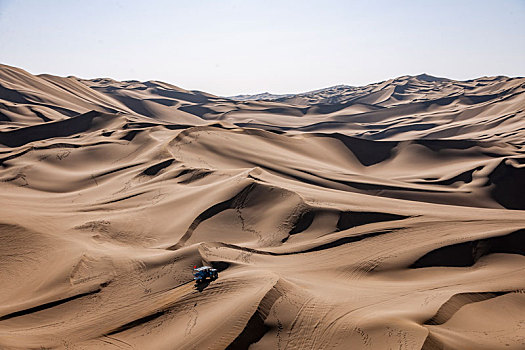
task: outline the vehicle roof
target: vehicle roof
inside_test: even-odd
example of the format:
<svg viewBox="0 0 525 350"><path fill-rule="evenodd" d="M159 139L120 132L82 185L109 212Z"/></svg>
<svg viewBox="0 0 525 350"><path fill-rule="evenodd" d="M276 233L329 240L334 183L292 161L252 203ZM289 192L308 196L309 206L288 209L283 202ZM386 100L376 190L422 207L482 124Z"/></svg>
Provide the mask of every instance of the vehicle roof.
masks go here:
<svg viewBox="0 0 525 350"><path fill-rule="evenodd" d="M204 266L202 267L193 269L196 271L201 271L210 269L212 268L208 266Z"/></svg>

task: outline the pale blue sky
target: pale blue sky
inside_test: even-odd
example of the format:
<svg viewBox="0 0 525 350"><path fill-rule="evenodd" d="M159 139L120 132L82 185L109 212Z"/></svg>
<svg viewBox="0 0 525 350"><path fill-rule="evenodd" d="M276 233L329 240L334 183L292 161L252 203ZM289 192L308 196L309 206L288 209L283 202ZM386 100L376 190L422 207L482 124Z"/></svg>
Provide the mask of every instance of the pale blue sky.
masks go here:
<svg viewBox="0 0 525 350"><path fill-rule="evenodd" d="M80 1L36 0L0 0L0 62L25 69L32 73L49 73L64 76L73 75L85 78L110 77L120 80L161 80L189 89L195 89L223 95L269 91L275 93L300 92L338 84L361 85L407 74L427 73L462 80L485 75L525 76L525 0L381 1L303 0L299 1L211 0L168 1L98 0Z"/></svg>

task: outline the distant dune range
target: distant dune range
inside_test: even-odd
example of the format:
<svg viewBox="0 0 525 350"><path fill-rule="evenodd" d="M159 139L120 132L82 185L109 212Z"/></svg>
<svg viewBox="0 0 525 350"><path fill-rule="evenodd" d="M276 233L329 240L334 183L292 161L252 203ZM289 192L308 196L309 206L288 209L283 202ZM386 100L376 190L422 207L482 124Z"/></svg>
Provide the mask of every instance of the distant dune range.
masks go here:
<svg viewBox="0 0 525 350"><path fill-rule="evenodd" d="M361 87L339 86L301 94L220 97L155 81L144 82L33 75L14 67L0 65L0 341L0 349L427 349L525 349L525 78L486 77L468 81L457 81L425 75L402 77ZM193 265L209 264L219 269L219 279L196 289L191 281Z"/></svg>

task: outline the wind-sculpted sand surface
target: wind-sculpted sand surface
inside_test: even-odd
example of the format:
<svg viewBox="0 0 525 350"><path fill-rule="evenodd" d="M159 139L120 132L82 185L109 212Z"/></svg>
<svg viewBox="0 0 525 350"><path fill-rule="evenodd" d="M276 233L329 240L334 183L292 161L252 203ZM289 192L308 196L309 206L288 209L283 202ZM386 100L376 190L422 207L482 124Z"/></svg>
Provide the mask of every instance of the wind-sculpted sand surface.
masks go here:
<svg viewBox="0 0 525 350"><path fill-rule="evenodd" d="M35 76L14 67L0 66L0 349L441 349L525 349L525 78L492 77L460 82L427 76L403 77L363 87L340 87L273 99L239 101L181 89L165 83ZM218 279L196 287L192 281L192 266L210 265L220 270Z"/></svg>

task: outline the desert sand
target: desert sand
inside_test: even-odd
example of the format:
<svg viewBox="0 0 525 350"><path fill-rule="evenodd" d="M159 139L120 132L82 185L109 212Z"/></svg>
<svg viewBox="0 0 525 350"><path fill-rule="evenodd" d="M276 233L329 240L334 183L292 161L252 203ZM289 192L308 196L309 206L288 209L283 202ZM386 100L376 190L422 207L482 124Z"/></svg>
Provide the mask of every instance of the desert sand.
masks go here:
<svg viewBox="0 0 525 350"><path fill-rule="evenodd" d="M463 82L425 75L405 76L361 87L339 86L298 95L221 97L197 91L188 91L160 81L121 81L32 74L3 64L0 68L0 349L363 349L525 349L525 78L485 77ZM218 279L196 287L192 281L192 266L210 265L220 270Z"/></svg>

